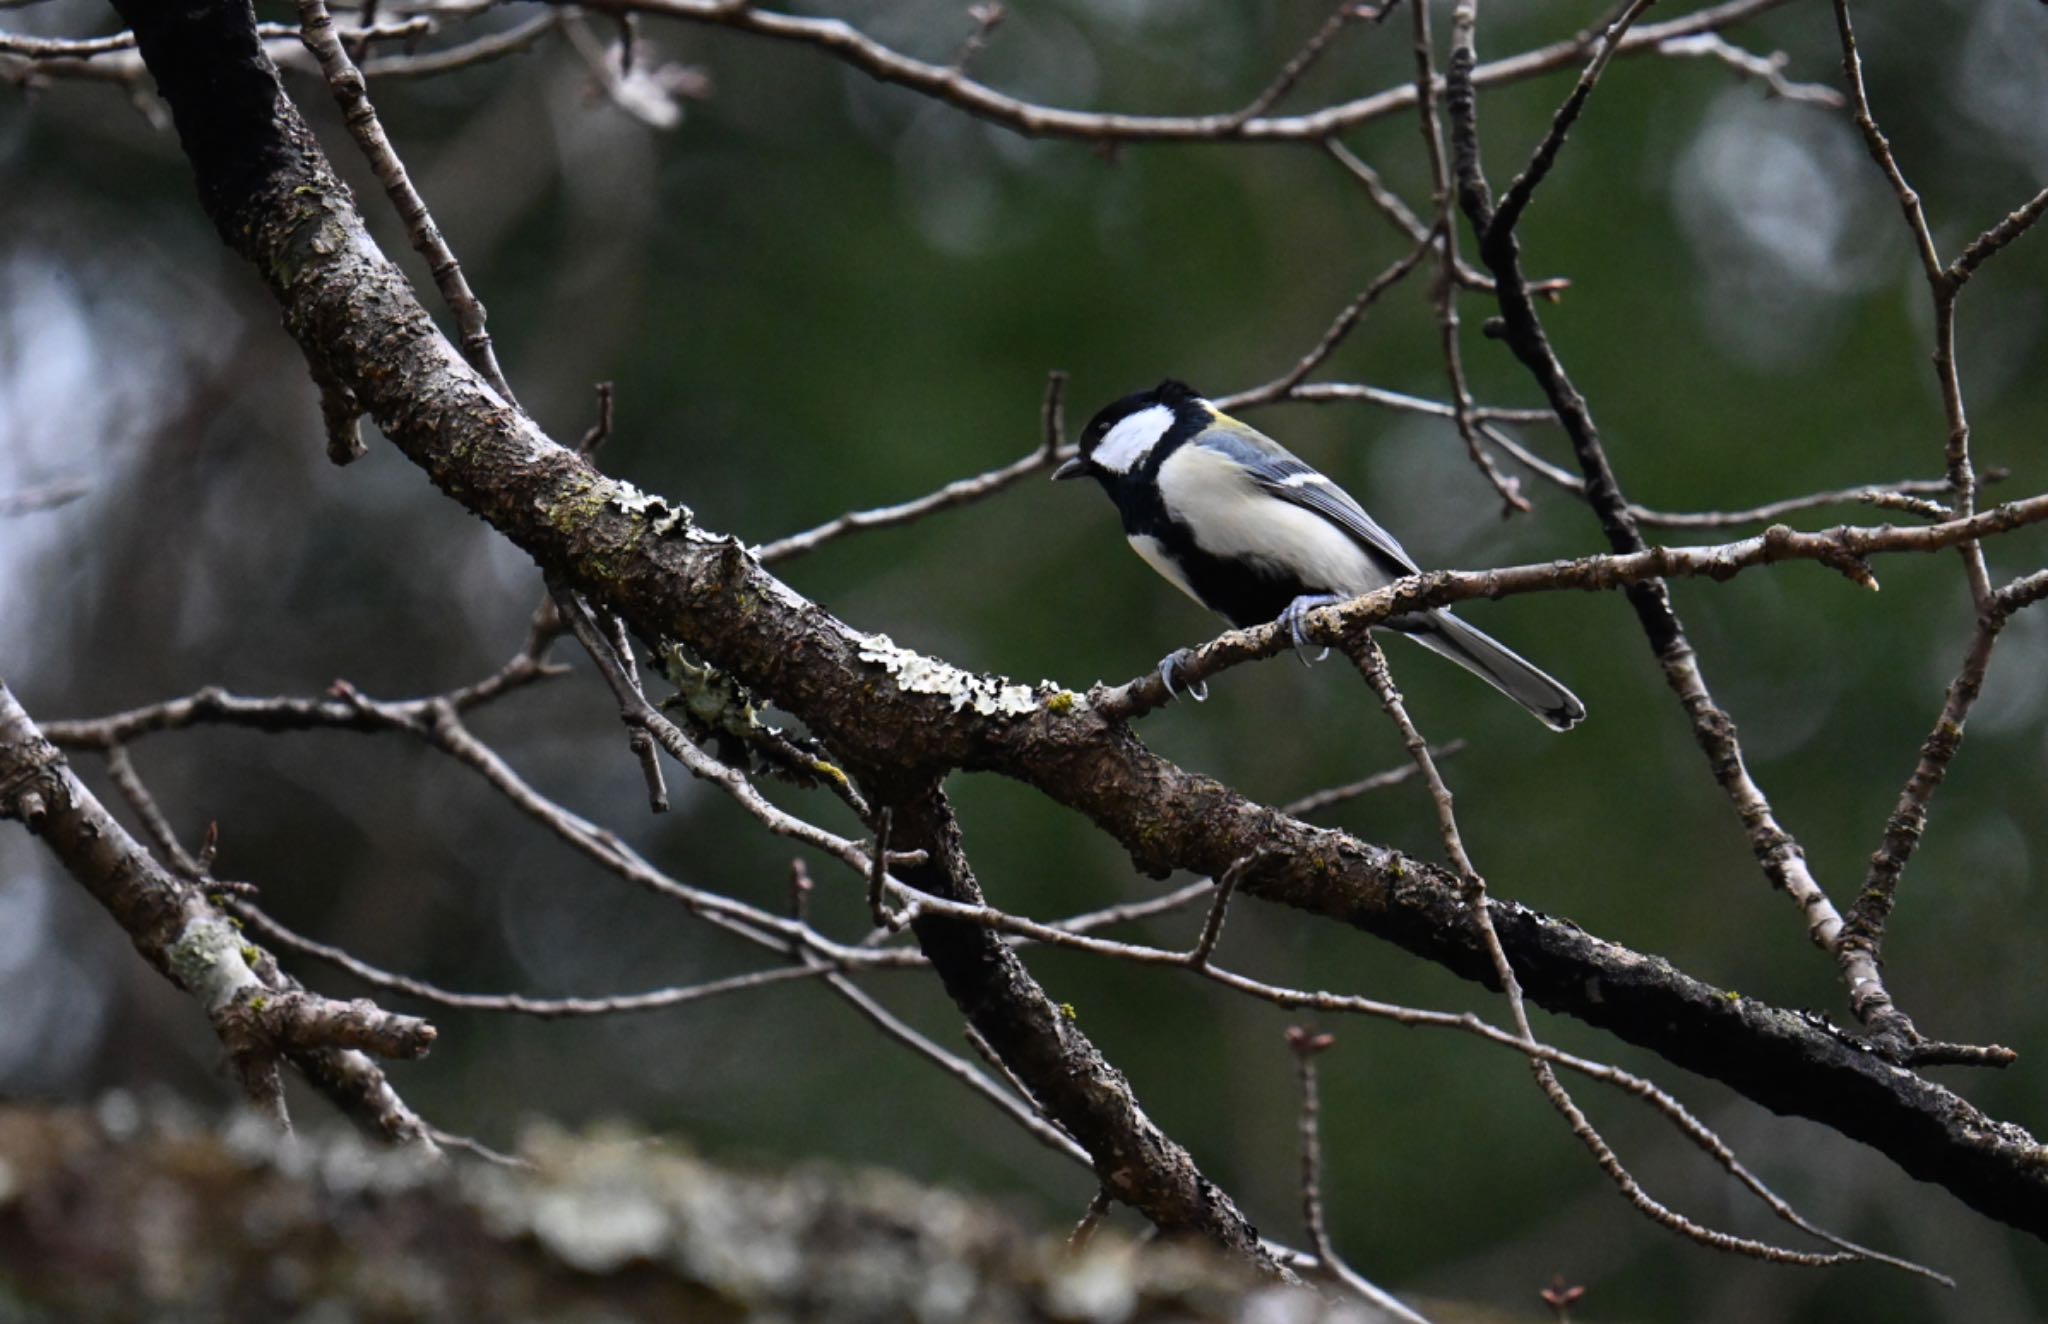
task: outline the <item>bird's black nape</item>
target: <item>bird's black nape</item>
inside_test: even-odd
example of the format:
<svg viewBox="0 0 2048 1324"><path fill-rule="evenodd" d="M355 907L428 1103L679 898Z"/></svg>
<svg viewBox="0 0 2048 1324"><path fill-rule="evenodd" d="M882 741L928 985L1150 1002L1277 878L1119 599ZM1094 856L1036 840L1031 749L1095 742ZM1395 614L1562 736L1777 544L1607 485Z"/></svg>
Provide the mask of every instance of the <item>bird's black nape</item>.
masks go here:
<svg viewBox="0 0 2048 1324"><path fill-rule="evenodd" d="M1201 393L1195 388L1179 380L1169 378L1162 381L1151 393L1158 402L1170 405L1176 405L1201 398Z"/></svg>

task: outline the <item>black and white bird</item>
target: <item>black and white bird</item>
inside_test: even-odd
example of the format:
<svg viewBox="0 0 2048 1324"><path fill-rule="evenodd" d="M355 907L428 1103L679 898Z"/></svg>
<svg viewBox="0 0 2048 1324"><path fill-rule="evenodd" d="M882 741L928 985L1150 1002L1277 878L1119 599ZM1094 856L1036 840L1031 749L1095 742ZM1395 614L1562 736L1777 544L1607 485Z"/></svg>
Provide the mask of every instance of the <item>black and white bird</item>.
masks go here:
<svg viewBox="0 0 2048 1324"><path fill-rule="evenodd" d="M1242 628L1278 620L1288 626L1298 649L1307 643L1302 618L1313 609L1368 593L1418 570L1399 543L1338 486L1267 436L1226 415L1184 383L1170 380L1110 404L1097 413L1082 436L1079 454L1056 470L1054 479L1095 478L1116 504L1130 544L1155 571L1200 603ZM1441 609L1387 620L1385 626L1456 662L1558 731L1569 729L1586 716L1585 706L1565 686L1492 638ZM1161 675L1171 689L1179 652L1161 662Z"/></svg>

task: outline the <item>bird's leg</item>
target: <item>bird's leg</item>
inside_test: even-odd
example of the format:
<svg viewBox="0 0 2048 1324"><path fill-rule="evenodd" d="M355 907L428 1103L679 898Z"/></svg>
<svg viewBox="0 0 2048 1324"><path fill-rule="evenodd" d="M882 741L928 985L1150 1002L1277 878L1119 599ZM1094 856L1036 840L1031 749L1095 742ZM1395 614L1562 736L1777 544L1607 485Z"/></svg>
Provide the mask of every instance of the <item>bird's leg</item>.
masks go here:
<svg viewBox="0 0 2048 1324"><path fill-rule="evenodd" d="M1174 673L1191 661L1195 650L1188 648L1180 648L1164 657L1158 665L1158 673L1170 697L1178 697L1174 683ZM1208 696L1208 689L1205 681L1198 681L1187 687L1188 696L1197 702L1205 702Z"/></svg>
<svg viewBox="0 0 2048 1324"><path fill-rule="evenodd" d="M1276 620L1288 629L1297 656L1301 657L1305 666L1311 664L1311 660L1304 656L1304 650L1311 645L1305 627L1305 617L1311 611L1345 601L1342 596L1333 594L1301 595L1289 603ZM1325 645L1320 654L1312 660L1318 662L1327 658L1331 649Z"/></svg>

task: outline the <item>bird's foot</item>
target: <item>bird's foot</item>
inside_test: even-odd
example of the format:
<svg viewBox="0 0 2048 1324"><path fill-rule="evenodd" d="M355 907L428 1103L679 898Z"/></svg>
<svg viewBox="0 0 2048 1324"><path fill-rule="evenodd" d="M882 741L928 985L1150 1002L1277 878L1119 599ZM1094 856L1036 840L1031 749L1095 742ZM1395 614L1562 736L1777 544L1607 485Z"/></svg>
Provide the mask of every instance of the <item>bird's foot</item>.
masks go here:
<svg viewBox="0 0 2048 1324"><path fill-rule="evenodd" d="M1179 698L1174 681L1175 673L1186 666L1193 658L1194 650L1182 647L1167 655L1158 665L1158 673L1170 697ZM1196 702L1205 702L1208 696L1206 681L1198 681L1186 687L1188 695Z"/></svg>
<svg viewBox="0 0 2048 1324"><path fill-rule="evenodd" d="M1333 594L1302 595L1291 601L1278 618L1278 622L1287 628L1297 656L1301 658L1304 666L1326 659L1331 650L1325 645L1313 660L1305 656L1305 650L1313 645L1306 632L1305 619L1308 613L1322 607L1333 605L1346 600L1342 596Z"/></svg>

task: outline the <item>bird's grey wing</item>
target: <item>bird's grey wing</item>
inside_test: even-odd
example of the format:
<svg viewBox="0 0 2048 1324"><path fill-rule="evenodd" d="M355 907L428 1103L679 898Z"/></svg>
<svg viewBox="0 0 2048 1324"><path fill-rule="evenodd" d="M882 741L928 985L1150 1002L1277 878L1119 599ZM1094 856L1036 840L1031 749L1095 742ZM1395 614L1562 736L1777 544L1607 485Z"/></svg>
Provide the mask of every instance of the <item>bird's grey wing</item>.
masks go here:
<svg viewBox="0 0 2048 1324"><path fill-rule="evenodd" d="M1401 574L1419 573L1418 568L1396 539L1368 515L1347 492L1263 433L1220 413L1215 420L1198 438L1199 443L1229 455L1244 466L1260 489L1280 499L1307 508L1339 527L1367 550L1391 563Z"/></svg>

